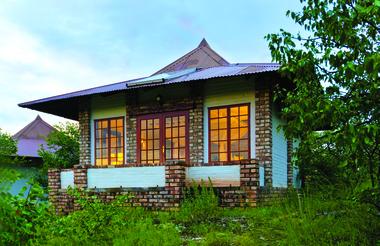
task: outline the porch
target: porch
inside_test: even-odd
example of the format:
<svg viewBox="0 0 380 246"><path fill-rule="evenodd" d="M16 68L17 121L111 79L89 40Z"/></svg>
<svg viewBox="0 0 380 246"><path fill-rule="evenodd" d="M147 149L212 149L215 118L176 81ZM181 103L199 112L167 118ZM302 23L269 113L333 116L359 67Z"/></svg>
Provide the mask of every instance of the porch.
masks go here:
<svg viewBox="0 0 380 246"><path fill-rule="evenodd" d="M259 185L259 166L256 158L251 160L230 162L229 164L221 164L190 166L184 162L172 161L168 161L159 166L146 165L110 166L106 167L86 166L77 165L72 169L50 169L48 174L49 192L49 199L55 206L57 213L67 213L80 208L75 205L75 201L66 193L69 186L81 189L87 189L97 194L100 198L106 202L113 200L117 195L130 193L134 196L128 203L132 206L140 206L156 210L170 210L179 207L181 202L184 197L184 188L191 186L195 183L208 185L210 180L217 193L221 206L226 207L242 207L247 206L256 207Z"/></svg>

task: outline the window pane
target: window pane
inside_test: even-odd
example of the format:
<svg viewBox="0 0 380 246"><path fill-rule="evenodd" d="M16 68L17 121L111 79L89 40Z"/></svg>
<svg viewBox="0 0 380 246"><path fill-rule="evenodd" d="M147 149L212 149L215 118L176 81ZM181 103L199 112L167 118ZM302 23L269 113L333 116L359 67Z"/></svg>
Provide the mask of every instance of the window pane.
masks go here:
<svg viewBox="0 0 380 246"><path fill-rule="evenodd" d="M179 130L179 136L181 137L185 136L185 127L180 127Z"/></svg>
<svg viewBox="0 0 380 246"><path fill-rule="evenodd" d="M233 116L237 116L239 113L239 107L232 107L230 110L230 115Z"/></svg>
<svg viewBox="0 0 380 246"><path fill-rule="evenodd" d="M141 151L141 160L146 160L146 158L147 152L145 151Z"/></svg>
<svg viewBox="0 0 380 246"><path fill-rule="evenodd" d="M221 108L223 109L219 109L219 117L226 117L227 115L227 108Z"/></svg>
<svg viewBox="0 0 380 246"><path fill-rule="evenodd" d="M172 159L178 159L179 154L178 151L179 153L178 149L173 149L172 152L173 152L172 155L173 153Z"/></svg>
<svg viewBox="0 0 380 246"><path fill-rule="evenodd" d="M165 134L166 138L170 138L171 136L171 128L167 128L169 129L166 129L166 133Z"/></svg>
<svg viewBox="0 0 380 246"><path fill-rule="evenodd" d="M178 125L178 117L172 117L172 121L173 127L179 126Z"/></svg>
<svg viewBox="0 0 380 246"><path fill-rule="evenodd" d="M214 119L210 121L210 126L211 130L218 129L218 120L216 119Z"/></svg>
<svg viewBox="0 0 380 246"><path fill-rule="evenodd" d="M227 130L220 130L219 133L219 141L223 140L227 140Z"/></svg>
<svg viewBox="0 0 380 246"><path fill-rule="evenodd" d="M240 139L242 139L248 138L248 128L240 128L240 137L239 135Z"/></svg>
<svg viewBox="0 0 380 246"><path fill-rule="evenodd" d="M241 140L239 141L240 151L247 151L248 149L248 139L244 140Z"/></svg>
<svg viewBox="0 0 380 246"><path fill-rule="evenodd" d="M144 130L145 131L141 131L141 139L144 140L145 140L147 136L146 135L146 131Z"/></svg>
<svg viewBox="0 0 380 246"><path fill-rule="evenodd" d="M218 142L212 142L211 145L211 152L213 153L218 152Z"/></svg>
<svg viewBox="0 0 380 246"><path fill-rule="evenodd" d="M118 119L117 122L117 126L119 127L123 127L123 119Z"/></svg>
<svg viewBox="0 0 380 246"><path fill-rule="evenodd" d="M159 128L159 119L154 119L154 127L155 129Z"/></svg>
<svg viewBox="0 0 380 246"><path fill-rule="evenodd" d="M218 130L214 130L216 131L211 131L210 136L211 134L211 141L217 141L218 139Z"/></svg>
<svg viewBox="0 0 380 246"><path fill-rule="evenodd" d="M186 147L186 143L185 138L183 138L183 137L179 139L179 147Z"/></svg>
<svg viewBox="0 0 380 246"><path fill-rule="evenodd" d="M153 127L153 121L154 120L151 119L147 120L147 127L148 129L152 129Z"/></svg>
<svg viewBox="0 0 380 246"><path fill-rule="evenodd" d="M226 129L227 127L227 118L221 118L219 121L219 129Z"/></svg>
<svg viewBox="0 0 380 246"><path fill-rule="evenodd" d="M236 129L231 129L231 130L230 133L231 131L230 139L233 140L240 138L239 137L239 129L238 128Z"/></svg>
<svg viewBox="0 0 380 246"><path fill-rule="evenodd" d="M210 110L210 118L217 118L218 116L218 109L214 109Z"/></svg>
<svg viewBox="0 0 380 246"><path fill-rule="evenodd" d="M219 142L219 152L227 152L227 141L222 141L224 142Z"/></svg>
<svg viewBox="0 0 380 246"><path fill-rule="evenodd" d="M248 152L240 152L240 159L243 160L247 160L248 158Z"/></svg>
<svg viewBox="0 0 380 246"><path fill-rule="evenodd" d="M179 125L181 126L185 126L186 124L186 120L185 116L180 116L179 119Z"/></svg>
<svg viewBox="0 0 380 246"><path fill-rule="evenodd" d="M141 129L146 129L146 120L141 120Z"/></svg>
<svg viewBox="0 0 380 246"><path fill-rule="evenodd" d="M110 120L110 124L112 128L116 128L117 125L116 124L117 121L115 120Z"/></svg>
<svg viewBox="0 0 380 246"><path fill-rule="evenodd" d="M227 153L220 153L219 156L219 161L227 161Z"/></svg>
<svg viewBox="0 0 380 246"><path fill-rule="evenodd" d="M168 147L169 149L172 148L172 143L171 139L166 139L165 144L167 149Z"/></svg>
<svg viewBox="0 0 380 246"><path fill-rule="evenodd" d="M159 159L160 158L159 155L159 150L155 150L154 153L154 159Z"/></svg>
<svg viewBox="0 0 380 246"><path fill-rule="evenodd" d="M232 152L231 155L231 160L240 160L240 153L238 152Z"/></svg>
<svg viewBox="0 0 380 246"><path fill-rule="evenodd" d="M178 137L178 128L176 127L177 128L172 128L172 137Z"/></svg>
<svg viewBox="0 0 380 246"><path fill-rule="evenodd" d="M185 159L185 149L183 148L181 148L179 152L179 159Z"/></svg>
<svg viewBox="0 0 380 246"><path fill-rule="evenodd" d="M240 127L239 126L239 117L231 117L230 121L231 127L232 128Z"/></svg>
<svg viewBox="0 0 380 246"><path fill-rule="evenodd" d="M102 121L101 125L102 123L102 128L108 128L108 121L107 122L106 120Z"/></svg>
<svg viewBox="0 0 380 246"><path fill-rule="evenodd" d="M248 106L241 106L240 109L240 115L248 115Z"/></svg>
<svg viewBox="0 0 380 246"><path fill-rule="evenodd" d="M218 161L219 160L218 155L219 154L211 154L211 161Z"/></svg>
<svg viewBox="0 0 380 246"><path fill-rule="evenodd" d="M113 137L112 139L111 137L111 147L116 147L117 145L117 138Z"/></svg>
<svg viewBox="0 0 380 246"><path fill-rule="evenodd" d="M171 149L166 149L166 159L171 159Z"/></svg>
<svg viewBox="0 0 380 246"><path fill-rule="evenodd" d="M171 127L171 118L169 117L170 118L166 118L165 121L165 126L167 127Z"/></svg>
<svg viewBox="0 0 380 246"><path fill-rule="evenodd" d="M149 150L153 149L153 140L147 140L147 149Z"/></svg>
<svg viewBox="0 0 380 246"><path fill-rule="evenodd" d="M159 129L155 129L154 132L154 139L159 139L160 138Z"/></svg>
<svg viewBox="0 0 380 246"><path fill-rule="evenodd" d="M153 139L153 130L148 130L148 137L146 138L150 139Z"/></svg>
<svg viewBox="0 0 380 246"><path fill-rule="evenodd" d="M148 160L152 160L153 158L153 151L151 150L147 152L148 156L147 158Z"/></svg>
<svg viewBox="0 0 380 246"><path fill-rule="evenodd" d="M248 116L241 116L240 119L240 127L248 127Z"/></svg>
<svg viewBox="0 0 380 246"><path fill-rule="evenodd" d="M154 140L154 149L159 149L160 148L159 145L159 140Z"/></svg>
<svg viewBox="0 0 380 246"><path fill-rule="evenodd" d="M231 151L239 151L239 142L237 141L231 141Z"/></svg>
<svg viewBox="0 0 380 246"><path fill-rule="evenodd" d="M178 138L173 138L172 140L173 146L171 147L176 148L180 147L178 145L179 143Z"/></svg>

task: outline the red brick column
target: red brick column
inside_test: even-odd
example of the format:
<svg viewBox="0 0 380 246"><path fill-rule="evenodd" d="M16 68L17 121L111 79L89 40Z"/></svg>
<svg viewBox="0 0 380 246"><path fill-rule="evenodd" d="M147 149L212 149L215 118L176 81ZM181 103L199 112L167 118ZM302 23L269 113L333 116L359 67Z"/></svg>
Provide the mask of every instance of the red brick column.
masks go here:
<svg viewBox="0 0 380 246"><path fill-rule="evenodd" d="M58 211L59 195L59 191L61 187L60 169L49 169L48 172L48 183L49 193L48 191L49 201L52 203L56 210L57 213Z"/></svg>
<svg viewBox="0 0 380 246"><path fill-rule="evenodd" d="M184 162L172 161L168 161L165 165L165 190L168 191L167 197L169 202L165 204L165 207L169 209L175 209L179 207L181 202L183 198L183 190L185 186L185 164Z"/></svg>
<svg viewBox="0 0 380 246"><path fill-rule="evenodd" d="M87 166L75 165L73 170L74 172L74 185L76 189L82 190L87 188ZM79 210L80 208L79 204L74 200L74 210Z"/></svg>
<svg viewBox="0 0 380 246"><path fill-rule="evenodd" d="M246 192L246 205L251 207L255 207L257 203L258 192L259 184L259 168L258 163L256 159L251 159L253 160L245 161L241 161L240 168L240 188Z"/></svg>
<svg viewBox="0 0 380 246"><path fill-rule="evenodd" d="M265 179L265 186L272 187L272 112L271 108L272 98L271 92L267 89L261 89L256 91L256 106L255 114L256 132L256 157L258 160L260 165L264 165Z"/></svg>

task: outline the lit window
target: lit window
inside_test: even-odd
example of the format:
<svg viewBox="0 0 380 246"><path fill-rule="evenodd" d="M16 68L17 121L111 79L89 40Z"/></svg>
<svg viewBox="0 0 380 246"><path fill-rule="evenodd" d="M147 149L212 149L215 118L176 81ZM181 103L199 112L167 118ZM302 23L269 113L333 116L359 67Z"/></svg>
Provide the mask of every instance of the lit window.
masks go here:
<svg viewBox="0 0 380 246"><path fill-rule="evenodd" d="M228 161L245 160L250 158L249 149L250 136L249 111L249 107L248 103L243 105L226 106L209 109L209 162L219 162Z"/></svg>
<svg viewBox="0 0 380 246"><path fill-rule="evenodd" d="M124 122L123 118L113 118L109 119L103 119L95 121L95 163L97 166L116 165L120 165L124 163Z"/></svg>

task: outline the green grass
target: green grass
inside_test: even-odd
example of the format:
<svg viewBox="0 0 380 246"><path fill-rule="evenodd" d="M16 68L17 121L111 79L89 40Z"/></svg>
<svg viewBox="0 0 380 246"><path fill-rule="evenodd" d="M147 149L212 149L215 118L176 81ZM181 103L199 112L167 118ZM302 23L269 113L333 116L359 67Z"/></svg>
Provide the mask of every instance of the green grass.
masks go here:
<svg viewBox="0 0 380 246"><path fill-rule="evenodd" d="M73 213L67 216L57 216L51 211L46 211L33 222L32 234L21 241L31 245L177 245L344 245L375 245L380 243L380 220L378 211L369 205L342 199L331 199L324 196L291 194L285 199L267 207L224 209L217 206L217 199L210 190L204 189L194 195L187 197L180 210L176 212L163 212L147 211L141 208L122 207L118 202L106 205L97 200L91 203L83 200L84 209ZM9 241L9 245L17 244Z"/></svg>

